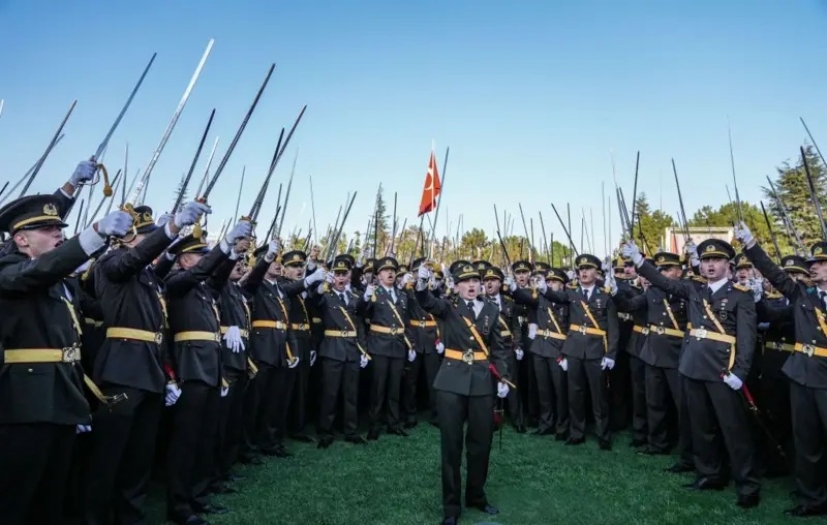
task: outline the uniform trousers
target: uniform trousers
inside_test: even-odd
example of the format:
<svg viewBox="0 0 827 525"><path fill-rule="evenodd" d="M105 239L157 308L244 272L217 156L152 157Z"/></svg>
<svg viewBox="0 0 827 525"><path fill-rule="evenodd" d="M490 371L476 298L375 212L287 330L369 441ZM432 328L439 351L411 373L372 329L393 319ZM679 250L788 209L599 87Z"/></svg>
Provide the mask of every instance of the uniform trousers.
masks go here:
<svg viewBox="0 0 827 525"><path fill-rule="evenodd" d="M100 406L93 414L92 431L87 438L90 442L88 456L83 475L83 501L85 525L111 524L110 516L114 514L116 523L123 524L142 523L145 518L144 507L148 491L156 443L156 438L164 405L163 395L133 388L114 385L102 385L101 389L105 396L126 395L124 399L111 406Z"/></svg>
<svg viewBox="0 0 827 525"><path fill-rule="evenodd" d="M463 440L466 448L466 472L465 505L469 506L487 503L484 488L487 479L494 426L493 412L494 408L494 395L469 396L443 391L437 391L437 409L441 442L441 455L443 511L445 517L459 516L461 511L460 493L462 489L461 471ZM467 420L467 431L462 431Z"/></svg>
<svg viewBox="0 0 827 525"><path fill-rule="evenodd" d="M586 392L590 394L595 424L595 435L602 440L609 440L609 413L606 384L606 373L601 367L601 359L583 359L567 357L568 369L568 392L570 420L570 439L581 439L585 437L586 417L585 410Z"/></svg>
<svg viewBox="0 0 827 525"><path fill-rule="evenodd" d="M322 393L320 415L318 431L320 435L332 435L340 394L343 408L343 428L345 436L355 436L357 432L358 418L358 397L360 369L359 361L351 361L347 362L323 357L321 359L322 385Z"/></svg>
<svg viewBox="0 0 827 525"><path fill-rule="evenodd" d="M4 525L26 525L61 524L63 519L63 507L67 478L70 468L76 433L76 425L63 425L48 423L32 423L28 424L0 424L0 511L0 518Z"/></svg>
<svg viewBox="0 0 827 525"><path fill-rule="evenodd" d="M562 436L568 436L570 422L568 396L568 383L566 371L561 368L556 359L533 354L529 357L534 361L534 370L538 387L540 411L539 430L544 431L552 428L556 434Z"/></svg>
<svg viewBox="0 0 827 525"><path fill-rule="evenodd" d="M720 481L725 479L720 443L717 433L719 428L730 459L737 494L745 496L756 494L760 491L759 480L755 470L755 451L751 434L747 410L741 397L743 393L733 390L723 381L702 381L689 378L684 379L684 395L686 395L692 432L692 445L695 456L695 465L699 476Z"/></svg>
<svg viewBox="0 0 827 525"><path fill-rule="evenodd" d="M181 396L173 407L173 412L167 460L168 475L167 488L167 509L169 518L179 520L193 515L209 504L209 485L212 479L214 456L214 445L218 427L218 408L221 388L210 386L200 381L186 381L181 386Z"/></svg>

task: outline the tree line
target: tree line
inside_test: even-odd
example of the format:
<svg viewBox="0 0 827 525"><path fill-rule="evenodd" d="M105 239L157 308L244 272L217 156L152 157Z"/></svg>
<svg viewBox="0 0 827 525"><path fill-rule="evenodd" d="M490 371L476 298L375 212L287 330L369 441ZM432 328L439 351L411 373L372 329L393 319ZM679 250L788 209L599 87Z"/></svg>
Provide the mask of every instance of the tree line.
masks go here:
<svg viewBox="0 0 827 525"><path fill-rule="evenodd" d="M533 239L509 231L501 239L494 231L490 234L476 227L460 232L461 221L453 236L443 235L430 242L430 225L426 219L421 233L418 224L408 225L392 239L393 217L389 216L381 185L375 203L377 224L364 225L365 231L356 230L352 235L342 234L338 242L336 253L347 251L356 257L361 253L366 242L368 256L384 256L392 244L400 264L406 264L416 256L431 254L434 259L446 261L455 259L488 260L503 266L520 259L547 262L556 267L570 266L572 251L567 240L532 235ZM741 215L753 234L772 257L794 254L797 242L789 230L791 225L804 248L823 238L822 229L811 195L802 158L794 162L786 161L776 168L774 176L761 186L763 199L757 203L741 201ZM664 235L667 228L672 228L676 235L683 235L682 227L674 216L651 206L645 193L639 192L635 203L634 239L648 254L663 249ZM732 201L716 207L706 205L695 211L687 221L689 227L696 231L708 228L730 227L739 220L737 205ZM804 151L821 207L827 210L827 168L811 145L805 145ZM572 228L577 251L604 252L602 248L592 244L593 233L585 224L582 229ZM293 246L302 246L307 237L295 231L288 243ZM324 249L327 239L315 235L317 243ZM379 238L375 250L373 246L375 237Z"/></svg>

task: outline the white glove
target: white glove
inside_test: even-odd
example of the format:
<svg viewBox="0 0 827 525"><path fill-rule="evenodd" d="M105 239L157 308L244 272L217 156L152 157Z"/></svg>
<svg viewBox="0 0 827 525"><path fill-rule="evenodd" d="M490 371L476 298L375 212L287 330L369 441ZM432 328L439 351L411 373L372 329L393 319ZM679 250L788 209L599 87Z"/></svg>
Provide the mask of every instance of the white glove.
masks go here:
<svg viewBox="0 0 827 525"><path fill-rule="evenodd" d="M408 350L408 361L411 362L415 361L417 355L415 350L411 349L412 350Z"/></svg>
<svg viewBox="0 0 827 525"><path fill-rule="evenodd" d="M445 349L445 348L444 344L440 341L437 341L435 346L438 354L443 354Z"/></svg>
<svg viewBox="0 0 827 525"><path fill-rule="evenodd" d="M312 367L315 363L317 358L317 354L316 350L311 350L310 353L310 366Z"/></svg>
<svg viewBox="0 0 827 525"><path fill-rule="evenodd" d="M88 269L92 262L91 258L77 268L75 271L76 274L83 274Z"/></svg>
<svg viewBox="0 0 827 525"><path fill-rule="evenodd" d="M308 288L314 284L318 282L322 282L328 277L328 272L323 268L318 268L309 275L305 277L305 286Z"/></svg>
<svg viewBox="0 0 827 525"><path fill-rule="evenodd" d="M749 281L749 285L753 295L754 302L758 302L762 299L763 295L763 278L751 278Z"/></svg>
<svg viewBox="0 0 827 525"><path fill-rule="evenodd" d="M326 282L332 285L334 282L334 273L332 272L326 272L325 279Z"/></svg>
<svg viewBox="0 0 827 525"><path fill-rule="evenodd" d="M559 361L558 362L559 366L563 369L562 370L567 372L568 368L568 363L566 358L565 357Z"/></svg>
<svg viewBox="0 0 827 525"><path fill-rule="evenodd" d="M425 281L429 280L431 276L431 272L425 264L420 264L417 270L417 276L420 281Z"/></svg>
<svg viewBox="0 0 827 525"><path fill-rule="evenodd" d="M499 382L497 388L497 396L500 398L506 398L508 395L509 391L509 387L506 383L502 382Z"/></svg>
<svg viewBox="0 0 827 525"><path fill-rule="evenodd" d="M133 222L132 215L127 212L117 210L111 212L99 221L97 223L97 229L98 233L104 236L114 236L121 237L127 234L131 229Z"/></svg>
<svg viewBox="0 0 827 525"><path fill-rule="evenodd" d="M696 244L691 240L685 244L684 249L685 253L689 254L690 258L690 262L691 266L697 266L701 263L698 255L697 248Z"/></svg>
<svg viewBox="0 0 827 525"><path fill-rule="evenodd" d="M618 286L612 269L610 267L605 273L606 278L605 279L605 284L610 288L610 292L612 296L616 295L618 291Z"/></svg>
<svg viewBox="0 0 827 525"><path fill-rule="evenodd" d="M175 404L180 397L182 392L178 385L174 383L168 383L165 388L166 389L165 402L165 406L169 407Z"/></svg>
<svg viewBox="0 0 827 525"><path fill-rule="evenodd" d="M364 300L366 301L370 301L374 293L375 293L376 287L370 284L366 286L364 296Z"/></svg>
<svg viewBox="0 0 827 525"><path fill-rule="evenodd" d="M229 387L223 387L222 385L220 393L220 397L226 397L229 391Z"/></svg>
<svg viewBox="0 0 827 525"><path fill-rule="evenodd" d="M515 350L516 358L519 362L520 361L522 360L524 356L524 352L522 349L518 348L516 349Z"/></svg>
<svg viewBox="0 0 827 525"><path fill-rule="evenodd" d="M297 367L300 362L300 358L298 356L294 356L294 358L292 362L288 361L288 368L292 369L296 367Z"/></svg>
<svg viewBox="0 0 827 525"><path fill-rule="evenodd" d="M231 246L235 244L238 239L249 237L252 232L252 224L248 221L243 220L236 223L234 227L225 236L224 241Z"/></svg>
<svg viewBox="0 0 827 525"><path fill-rule="evenodd" d="M541 294L545 293L548 289L548 286L546 282L544 277L540 276L540 279L538 279L537 284L537 289Z"/></svg>
<svg viewBox="0 0 827 525"><path fill-rule="evenodd" d="M407 287L406 286L415 282L415 280L414 276L410 273L406 273L403 277L402 279L402 283L403 287Z"/></svg>
<svg viewBox="0 0 827 525"><path fill-rule="evenodd" d="M194 225L198 220L201 215L213 213L212 212L209 206L203 203L193 201L185 204L181 210L174 215L174 223L179 229L188 226Z"/></svg>
<svg viewBox="0 0 827 525"><path fill-rule="evenodd" d="M569 270L566 272L569 279L569 280L573 280L575 279L577 275L575 271L573 270Z"/></svg>
<svg viewBox="0 0 827 525"><path fill-rule="evenodd" d="M280 243L276 238L270 241L268 246L268 250L265 256L265 261L271 263L275 258L277 253L279 253L281 249Z"/></svg>
<svg viewBox="0 0 827 525"><path fill-rule="evenodd" d="M532 340L536 338L537 330L538 326L534 323L530 323L528 327L528 338Z"/></svg>
<svg viewBox="0 0 827 525"><path fill-rule="evenodd" d="M628 240L621 248L621 253L624 259L631 259L635 266L640 266L644 259L639 249L633 240Z"/></svg>
<svg viewBox="0 0 827 525"><path fill-rule="evenodd" d="M369 361L368 360L366 355L362 354L360 357L360 368L364 368L367 367Z"/></svg>
<svg viewBox="0 0 827 525"><path fill-rule="evenodd" d="M165 213L161 215L156 219L156 226L161 227L165 226L168 223L174 218L174 215L170 213Z"/></svg>
<svg viewBox="0 0 827 525"><path fill-rule="evenodd" d="M94 179L95 174L97 170L97 162L92 160L84 160L79 163L69 180L69 183L73 186L77 187L82 183L88 182Z"/></svg>
<svg viewBox="0 0 827 525"><path fill-rule="evenodd" d="M511 292L515 291L517 287L513 277L511 275L507 275L504 280L504 284Z"/></svg>
<svg viewBox="0 0 827 525"><path fill-rule="evenodd" d="M79 424L77 425L76 426L76 434L86 433L87 432L91 432L92 428L91 425L85 425Z"/></svg>
<svg viewBox="0 0 827 525"><path fill-rule="evenodd" d="M723 381L733 390L739 390L743 387L743 382L736 375L731 373L728 373L723 376Z"/></svg>
<svg viewBox="0 0 827 525"><path fill-rule="evenodd" d="M734 236L743 246L750 247L754 244L755 240L751 232L745 223L741 220L734 228Z"/></svg>
<svg viewBox="0 0 827 525"><path fill-rule="evenodd" d="M223 337L227 347L232 350L233 353L239 353L246 348L242 338L239 327L237 326L230 326L227 331Z"/></svg>
<svg viewBox="0 0 827 525"><path fill-rule="evenodd" d="M615 365L615 361L614 360L607 357L603 357L601 363L601 368L604 370L609 369L607 370L612 370Z"/></svg>

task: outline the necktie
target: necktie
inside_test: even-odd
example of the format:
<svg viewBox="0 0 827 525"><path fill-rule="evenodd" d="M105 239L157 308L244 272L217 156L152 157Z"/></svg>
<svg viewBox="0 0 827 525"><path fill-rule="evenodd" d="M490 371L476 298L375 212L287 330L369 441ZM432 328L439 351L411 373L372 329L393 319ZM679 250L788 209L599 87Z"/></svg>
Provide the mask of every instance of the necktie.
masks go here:
<svg viewBox="0 0 827 525"><path fill-rule="evenodd" d="M347 305L348 304L344 293L339 293L339 297L343 304Z"/></svg>
<svg viewBox="0 0 827 525"><path fill-rule="evenodd" d="M473 317L476 318L476 313L474 307L474 302L472 301L467 301L467 303L466 303L469 310L470 310Z"/></svg>
<svg viewBox="0 0 827 525"><path fill-rule="evenodd" d="M819 291L819 296L822 310L826 309L825 308L825 296L827 296L827 292L823 291Z"/></svg>
<svg viewBox="0 0 827 525"><path fill-rule="evenodd" d="M584 287L583 292L584 297L588 302L589 297L589 293L588 289L585 289Z"/></svg>

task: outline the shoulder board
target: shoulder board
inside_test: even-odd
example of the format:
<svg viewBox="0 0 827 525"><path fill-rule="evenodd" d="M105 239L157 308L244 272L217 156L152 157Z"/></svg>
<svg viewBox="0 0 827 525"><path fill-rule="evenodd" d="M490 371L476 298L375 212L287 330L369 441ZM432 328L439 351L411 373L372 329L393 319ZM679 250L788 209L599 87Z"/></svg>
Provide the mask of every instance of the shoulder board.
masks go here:
<svg viewBox="0 0 827 525"><path fill-rule="evenodd" d="M611 288L607 286L605 287L603 287L602 290L603 292L609 295L611 294Z"/></svg>
<svg viewBox="0 0 827 525"><path fill-rule="evenodd" d="M750 290L751 289L743 285L737 283L733 283L733 288L734 288L743 292L749 292Z"/></svg>
<svg viewBox="0 0 827 525"><path fill-rule="evenodd" d="M697 282L705 284L707 283L707 281L704 277L700 276L692 275L689 279L694 281Z"/></svg>
<svg viewBox="0 0 827 525"><path fill-rule="evenodd" d="M783 298L783 295L779 293L774 292L772 293L765 293L765 298L770 300L774 300Z"/></svg>
<svg viewBox="0 0 827 525"><path fill-rule="evenodd" d="M577 289L578 285L577 283L570 283L566 286L571 289Z"/></svg>

